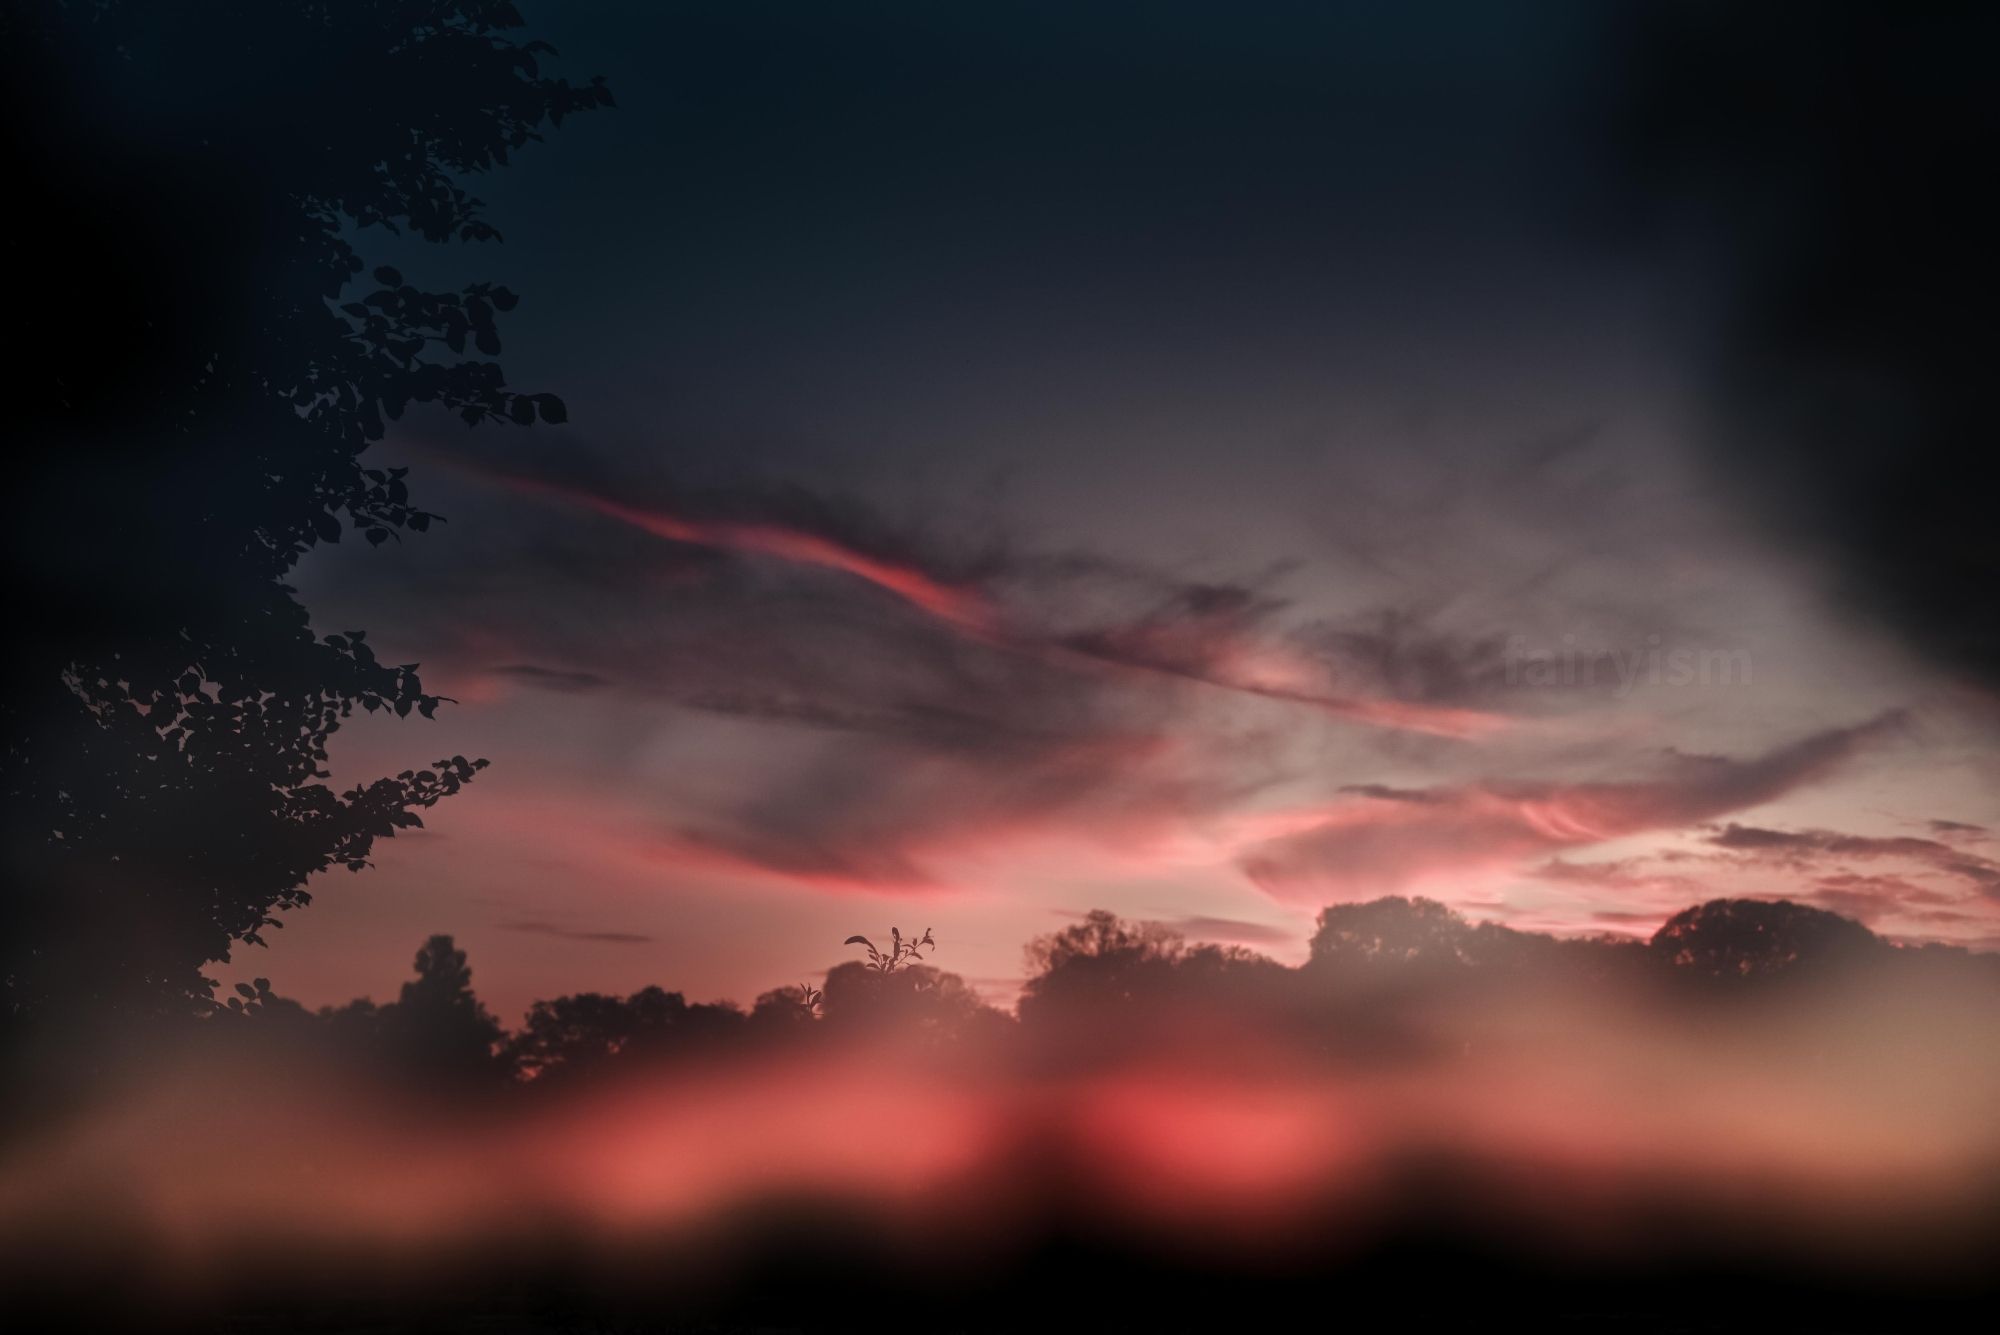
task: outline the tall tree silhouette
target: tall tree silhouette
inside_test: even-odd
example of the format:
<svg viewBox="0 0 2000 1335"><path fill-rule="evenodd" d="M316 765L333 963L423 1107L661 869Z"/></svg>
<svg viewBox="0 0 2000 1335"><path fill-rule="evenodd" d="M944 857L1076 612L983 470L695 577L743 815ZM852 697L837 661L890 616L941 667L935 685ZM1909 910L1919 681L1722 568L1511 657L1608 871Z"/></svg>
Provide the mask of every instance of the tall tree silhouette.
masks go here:
<svg viewBox="0 0 2000 1335"><path fill-rule="evenodd" d="M500 1078L506 1069L497 1054L505 1031L476 996L466 954L449 935L433 935L420 947L414 962L416 978L403 983L397 1003L380 1011L391 1053L432 1082L441 1085L485 1083Z"/></svg>
<svg viewBox="0 0 2000 1335"><path fill-rule="evenodd" d="M318 635L284 578L305 550L352 535L377 545L436 520L413 502L401 470L364 467L361 455L410 404L439 405L471 423L563 421L561 401L506 388L495 319L517 300L497 285L429 293L384 267L350 293L364 266L349 238L372 226L440 241L497 239L465 185L570 113L610 105L607 89L544 76L545 44L515 40L515 7L489 0L222 0L191 6L25 0L6 9L4 44L17 236L13 417L18 495L5 535L8 582L19 598L0 702L6 886L0 912L0 1009L9 1015L83 1003L170 1011L208 1003L203 967L308 901L307 878L333 866L364 868L374 840L419 823L418 812L457 791L484 762L457 756L338 792L327 783L328 739L356 709L428 716L439 706L411 666L380 663L360 632Z"/></svg>

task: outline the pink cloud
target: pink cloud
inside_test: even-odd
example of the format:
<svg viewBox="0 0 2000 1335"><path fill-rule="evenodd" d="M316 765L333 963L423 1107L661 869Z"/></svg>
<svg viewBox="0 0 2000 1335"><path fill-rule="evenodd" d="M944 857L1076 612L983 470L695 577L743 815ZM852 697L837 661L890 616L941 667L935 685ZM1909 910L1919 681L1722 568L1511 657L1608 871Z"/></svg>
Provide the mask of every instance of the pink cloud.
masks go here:
<svg viewBox="0 0 2000 1335"><path fill-rule="evenodd" d="M1247 849L1239 863L1255 883L1280 899L1309 900L1392 892L1418 880L1446 873L1477 873L1641 833L1686 827L1770 801L1827 775L1899 721L1893 714L1855 727L1826 731L1752 759L1670 754L1659 777L1626 782L1570 783L1497 782L1426 789L1389 796L1360 796L1335 805L1304 826Z"/></svg>

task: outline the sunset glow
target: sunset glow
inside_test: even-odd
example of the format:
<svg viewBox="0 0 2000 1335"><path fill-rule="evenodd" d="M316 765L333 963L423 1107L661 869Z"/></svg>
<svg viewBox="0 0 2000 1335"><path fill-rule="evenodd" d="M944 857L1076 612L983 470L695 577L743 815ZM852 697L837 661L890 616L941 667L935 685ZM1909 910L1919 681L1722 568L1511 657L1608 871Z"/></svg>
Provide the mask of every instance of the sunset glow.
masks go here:
<svg viewBox="0 0 2000 1335"><path fill-rule="evenodd" d="M1768 0L1357 4L493 0L12 0L0 30L14 186L6 678L0 705L0 1318L10 1329L318 1335L612 1331L1016 1335L1330 1330L1921 1335L1988 1325L2000 1284L2000 545L1991 541L1987 198L2000 8Z"/></svg>

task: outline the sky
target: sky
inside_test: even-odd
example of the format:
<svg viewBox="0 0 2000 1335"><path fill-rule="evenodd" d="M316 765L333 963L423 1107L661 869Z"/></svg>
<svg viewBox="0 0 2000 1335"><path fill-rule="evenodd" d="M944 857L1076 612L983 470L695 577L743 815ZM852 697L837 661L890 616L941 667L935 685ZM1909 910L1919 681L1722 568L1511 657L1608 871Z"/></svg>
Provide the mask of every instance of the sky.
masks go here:
<svg viewBox="0 0 2000 1335"><path fill-rule="evenodd" d="M849 934L935 929L937 962L1004 1004L1020 981L1022 943L1096 906L1297 961L1323 904L1423 893L1479 919L1556 932L1648 933L1679 907L1722 895L1784 896L1846 913L1893 937L2000 946L2000 716L1992 681L1867 591L1834 540L1768 503L1816 485L1716 388L1743 283L1708 231L1630 185L1619 115L1646 66L1602 5L1259 6L1220 22L1212 6L525 5L571 75L606 74L620 106L573 122L475 187L505 243L434 249L364 233L367 254L432 287L495 278L523 296L503 326L510 383L563 396L570 423L518 432L409 417L377 450L448 523L390 545L317 548L294 579L322 631L353 630L458 702L433 720L362 720L339 735L334 776L357 781L458 752L493 766L358 875L328 873L268 949L242 948L226 976L262 975L309 1004L392 995L424 936L454 933L503 1019L560 992L665 987L743 1002L841 962Z"/></svg>

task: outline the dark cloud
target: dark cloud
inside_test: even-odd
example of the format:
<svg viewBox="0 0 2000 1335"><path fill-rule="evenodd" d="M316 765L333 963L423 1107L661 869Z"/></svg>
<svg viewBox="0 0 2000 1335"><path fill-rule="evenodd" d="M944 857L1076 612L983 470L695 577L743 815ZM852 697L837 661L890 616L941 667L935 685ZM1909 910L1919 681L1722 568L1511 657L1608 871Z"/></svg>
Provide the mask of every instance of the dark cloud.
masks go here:
<svg viewBox="0 0 2000 1335"><path fill-rule="evenodd" d="M1732 823L1708 837L1707 842L1719 848L1802 868L1817 862L1842 859L1904 859L1964 881L1984 894L2000 899L2000 863L1941 841L1907 836L1864 836L1817 829L1783 831Z"/></svg>
<svg viewBox="0 0 2000 1335"><path fill-rule="evenodd" d="M1665 912L1648 912L1605 909L1592 911L1590 915L1591 921L1613 927L1644 926L1656 926L1669 915Z"/></svg>
<svg viewBox="0 0 2000 1335"><path fill-rule="evenodd" d="M602 689L612 684L608 679L591 672L548 668L532 664L508 664L489 669L494 675L522 682L545 689L567 693L585 693Z"/></svg>
<svg viewBox="0 0 2000 1335"><path fill-rule="evenodd" d="M519 920L499 923L500 930L551 937L580 942L629 945L654 943L656 938L647 934L617 931L576 929L540 920Z"/></svg>
<svg viewBox="0 0 2000 1335"><path fill-rule="evenodd" d="M1438 800L1438 795L1434 790L1411 788L1402 788L1380 784L1351 784L1340 787L1340 792L1383 801L1408 802L1429 802Z"/></svg>
<svg viewBox="0 0 2000 1335"><path fill-rule="evenodd" d="M1440 627L1432 619L1405 608L1383 608L1336 623L1322 622L1301 630L1299 639L1333 666L1339 678L1361 689L1408 700L1470 708L1519 708L1523 702L1510 679L1507 637L1497 633L1469 637Z"/></svg>

